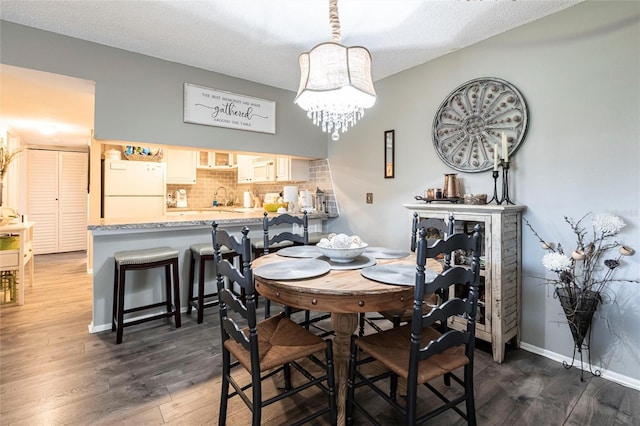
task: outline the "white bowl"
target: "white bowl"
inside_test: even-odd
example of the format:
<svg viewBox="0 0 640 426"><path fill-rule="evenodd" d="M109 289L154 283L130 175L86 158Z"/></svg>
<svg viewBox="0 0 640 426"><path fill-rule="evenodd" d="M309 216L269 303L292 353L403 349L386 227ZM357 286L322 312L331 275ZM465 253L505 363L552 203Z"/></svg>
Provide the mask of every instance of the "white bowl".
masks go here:
<svg viewBox="0 0 640 426"><path fill-rule="evenodd" d="M359 247L355 248L332 248L324 246L317 244L316 246L321 253L325 256L329 258L332 262L341 263L348 263L352 262L359 256L363 253L366 248L367 248L368 244L364 243Z"/></svg>

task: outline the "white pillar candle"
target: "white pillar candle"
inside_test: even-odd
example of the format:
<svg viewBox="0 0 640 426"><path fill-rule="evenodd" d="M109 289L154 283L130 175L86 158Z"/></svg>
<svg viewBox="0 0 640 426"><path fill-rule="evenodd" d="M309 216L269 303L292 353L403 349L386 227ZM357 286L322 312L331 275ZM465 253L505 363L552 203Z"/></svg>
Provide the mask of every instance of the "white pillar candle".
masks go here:
<svg viewBox="0 0 640 426"><path fill-rule="evenodd" d="M497 150L498 148L497 144L494 144L494 171L498 171L498 154Z"/></svg>
<svg viewBox="0 0 640 426"><path fill-rule="evenodd" d="M502 133L502 156L504 161L507 162L508 162L508 146L506 134L503 131Z"/></svg>

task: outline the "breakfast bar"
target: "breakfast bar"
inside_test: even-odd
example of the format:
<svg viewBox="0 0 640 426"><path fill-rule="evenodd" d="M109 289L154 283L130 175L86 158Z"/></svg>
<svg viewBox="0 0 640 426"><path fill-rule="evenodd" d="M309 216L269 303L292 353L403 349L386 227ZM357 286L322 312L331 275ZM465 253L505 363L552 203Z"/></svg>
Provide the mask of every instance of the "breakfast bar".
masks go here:
<svg viewBox="0 0 640 426"><path fill-rule="evenodd" d="M89 325L89 332L94 333L111 329L113 296L114 266L113 254L118 251L144 249L162 246L168 246L180 251L179 266L181 310L186 311L187 297L189 248L193 243L211 243L211 225L215 220L223 228L239 234L241 229L245 226L249 227L251 238L259 238L262 234L263 209L210 209L183 215L178 214L144 218L131 218L101 219L90 222L87 227L92 236L92 245L89 255L91 268L93 272L93 298L92 321ZM127 301L137 305L148 304L159 297L150 286L138 286L134 284L125 290ZM309 213L309 232L321 232L328 217L325 213ZM161 271L138 272L146 280L160 279ZM206 284L213 286L213 281Z"/></svg>

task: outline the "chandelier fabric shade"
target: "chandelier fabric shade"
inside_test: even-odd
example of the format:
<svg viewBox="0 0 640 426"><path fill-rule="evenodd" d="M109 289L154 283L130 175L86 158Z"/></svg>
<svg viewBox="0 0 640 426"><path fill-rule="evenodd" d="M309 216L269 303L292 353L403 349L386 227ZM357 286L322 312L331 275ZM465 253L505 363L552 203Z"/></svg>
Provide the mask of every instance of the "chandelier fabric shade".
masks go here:
<svg viewBox="0 0 640 426"><path fill-rule="evenodd" d="M301 53L299 60L301 75L299 89L294 102L307 112L308 117L325 132L332 133L333 140L339 140L339 132L345 132L362 117L365 108L369 108L375 104L376 95L371 76L371 54L366 48L359 46L348 47L341 44L336 0L330 0L330 16L333 32L333 40L317 45L309 51Z"/></svg>

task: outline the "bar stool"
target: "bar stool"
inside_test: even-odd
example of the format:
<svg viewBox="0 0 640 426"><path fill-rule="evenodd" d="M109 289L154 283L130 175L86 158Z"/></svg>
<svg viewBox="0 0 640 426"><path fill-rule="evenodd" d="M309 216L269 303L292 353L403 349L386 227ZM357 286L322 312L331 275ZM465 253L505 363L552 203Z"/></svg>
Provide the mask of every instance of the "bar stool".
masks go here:
<svg viewBox="0 0 640 426"><path fill-rule="evenodd" d="M212 268L214 265L214 253L212 243L201 243L199 244L191 244L190 249L191 255L190 259L189 276L187 314L191 314L192 308L195 308L197 315L197 324L203 323L204 309L210 307L219 305L217 297L212 300L206 300L218 295L217 289L212 293L204 294L205 274L205 268L206 262L210 262ZM221 250L222 258L231 261L238 254L224 246ZM198 272L198 291L196 296L193 295L196 261L199 265Z"/></svg>
<svg viewBox="0 0 640 426"><path fill-rule="evenodd" d="M180 307L178 263L179 251L168 247L153 248L137 250L121 251L114 253L115 267L112 330L117 332L116 344L121 344L123 335L123 329L128 326L162 318L174 316L176 328L181 328ZM165 281L166 299L161 302L125 309L125 280L127 271L152 269L159 267L165 267ZM166 312L160 313L147 317L124 321L124 314L155 308L166 305ZM173 282L173 305L171 302L172 284Z"/></svg>

